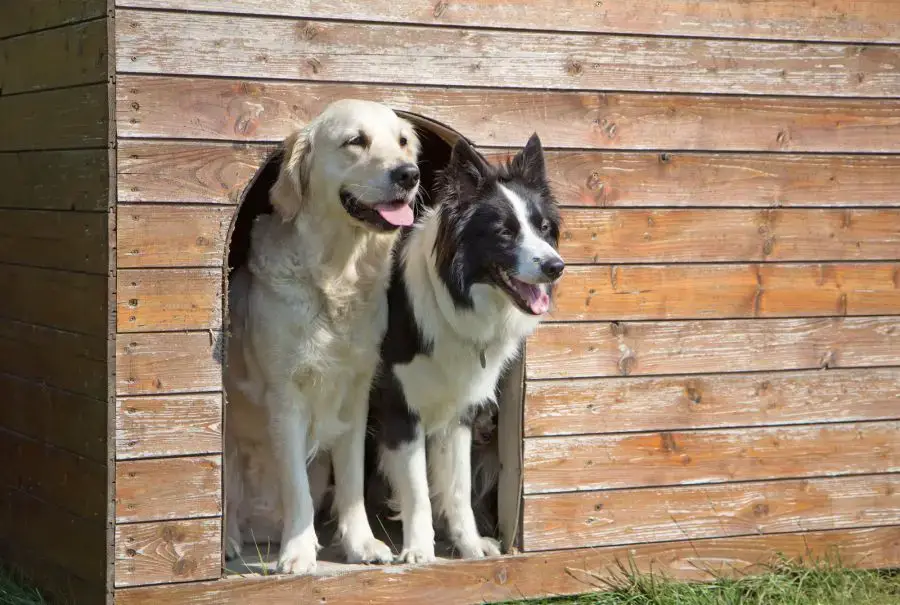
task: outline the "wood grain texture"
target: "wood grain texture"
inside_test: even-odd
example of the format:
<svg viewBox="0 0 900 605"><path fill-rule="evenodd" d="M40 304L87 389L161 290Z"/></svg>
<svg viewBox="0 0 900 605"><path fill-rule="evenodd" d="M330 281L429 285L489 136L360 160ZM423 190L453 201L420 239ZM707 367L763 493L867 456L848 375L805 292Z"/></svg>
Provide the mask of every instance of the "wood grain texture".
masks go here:
<svg viewBox="0 0 900 605"><path fill-rule="evenodd" d="M900 513L900 475L875 475L869 476L753 483L726 485L558 494L526 497L524 503L524 550L531 551L690 539L694 540L720 537L895 525Z"/></svg>
<svg viewBox="0 0 900 605"><path fill-rule="evenodd" d="M104 150L70 150L66 151L36 151L13 153L0 153L0 174L4 175L3 197L0 206L15 209L95 211L105 211L109 205L108 153Z"/></svg>
<svg viewBox="0 0 900 605"><path fill-rule="evenodd" d="M0 316L14 320L88 334L106 334L106 310L107 279L105 275L94 275L4 264L0 263L0 283L6 284L6 294L0 298Z"/></svg>
<svg viewBox="0 0 900 605"><path fill-rule="evenodd" d="M759 207L824 206L900 206L900 184L895 176L900 169L900 157L891 155L843 155L663 153L582 151L548 151L546 155L549 174L557 197L562 205L581 207L684 206L755 206ZM118 201L237 204L273 146L232 145L220 143L123 140L119 147ZM773 210L770 215L758 214L752 220L769 229L792 228L792 213ZM865 213L856 217L862 224L841 226L846 231L866 226ZM498 160L508 154L502 150L486 149L487 154ZM675 227L660 223L659 230ZM734 227L726 221L722 228ZM546 144L548 133L541 132Z"/></svg>
<svg viewBox="0 0 900 605"><path fill-rule="evenodd" d="M425 601L434 605L465 605L520 600L523 596L539 597L575 594L608 589L608 582L621 578L619 564L630 565L641 573L653 572L678 580L699 580L764 571L778 552L791 559L820 559L836 553L847 566L894 567L900 559L900 529L895 527L673 542L637 546L578 549L485 560L474 560L412 567L401 572L395 567L387 569L376 567L327 578L303 576L249 577L168 587L135 588L116 592L116 601L122 605L242 605L246 603L264 602L270 605L291 605L301 602L337 602L346 605L417 605Z"/></svg>
<svg viewBox="0 0 900 605"><path fill-rule="evenodd" d="M9 151L50 149L54 150L105 147L109 144L108 120L110 111L107 104L108 86L104 84L44 91L26 94L0 97L0 115L7 117L0 122L0 151ZM108 186L105 175L103 186Z"/></svg>
<svg viewBox="0 0 900 605"><path fill-rule="evenodd" d="M484 89L454 89L297 82L266 82L236 79L181 78L121 75L117 80L117 130L120 137L189 138L279 142L298 124L305 123L332 101L345 97L378 100L395 108L425 115L460 131L480 146L520 147L535 130L547 146L598 149L668 149L750 151L900 152L900 100L883 99L876 101L827 98L772 98L729 96L702 96ZM294 67L301 62L296 55L291 57Z"/></svg>
<svg viewBox="0 0 900 605"><path fill-rule="evenodd" d="M527 382L524 411L525 435L529 437L557 435L657 430L669 430L888 419L900 419L900 368L811 371L742 375L703 375L656 378L614 378Z"/></svg>
<svg viewBox="0 0 900 605"><path fill-rule="evenodd" d="M194 392L220 392L222 387L221 368L221 332L201 332L157 333L123 335L116 339L116 382L118 395L149 395Z"/></svg>
<svg viewBox="0 0 900 605"><path fill-rule="evenodd" d="M757 261L894 260L900 258L900 209L814 209L770 210L718 209L714 210L684 209L671 210L615 209L579 210L569 209L562 212L563 223L560 238L560 253L568 264L595 263Z"/></svg>
<svg viewBox="0 0 900 605"><path fill-rule="evenodd" d="M0 318L0 366L4 373L103 401L107 394L107 355L105 335L84 335Z"/></svg>
<svg viewBox="0 0 900 605"><path fill-rule="evenodd" d="M106 523L104 519L86 519L15 489L0 488L0 544L12 544L27 545L27 550L40 553L42 560L90 583L103 583L106 571L105 557Z"/></svg>
<svg viewBox="0 0 900 605"><path fill-rule="evenodd" d="M90 212L11 210L0 210L0 260L14 264L106 275L108 262L107 230L107 218L103 213ZM102 179L103 175L99 174L97 178Z"/></svg>
<svg viewBox="0 0 900 605"><path fill-rule="evenodd" d="M222 296L223 274L220 269L124 269L117 272L117 330L121 333L213 329L220 330L222 325Z"/></svg>
<svg viewBox="0 0 900 605"><path fill-rule="evenodd" d="M699 39L651 38L605 34L589 35L416 27L203 14L122 10L117 11L116 61L118 72L227 76L336 81L569 89L604 89L665 92L893 97L900 93L900 83L895 72L900 60L898 47Z"/></svg>
<svg viewBox="0 0 900 605"><path fill-rule="evenodd" d="M115 587L193 581L218 578L221 573L221 524L219 519L194 519L185 520L115 525Z"/></svg>
<svg viewBox="0 0 900 605"><path fill-rule="evenodd" d="M628 3L598 3L594 0L576 0L561 4L548 0L513 3L466 0L434 4L431 0L413 0L400 4L386 0L349 0L319 2L311 0L290 0L274 4L265 0L119 0L116 5L126 7L261 14L304 18L356 20L401 23L616 33L741 38L877 41L881 42L900 41L900 16L891 0L870 0L863 2L801 0L774 5L733 0L721 0L713 3L663 0L639 0Z"/></svg>
<svg viewBox="0 0 900 605"><path fill-rule="evenodd" d="M107 23L106 18L42 31L37 33L0 40L0 55L4 69L0 73L0 86L4 95L34 91L45 89L107 82Z"/></svg>
<svg viewBox="0 0 900 605"><path fill-rule="evenodd" d="M4 397L4 405L0 405L0 426L13 431L97 462L105 463L107 459L107 405L104 401L50 387L38 379L31 380L4 373L0 375L0 390ZM3 366L8 373L10 368Z"/></svg>
<svg viewBox="0 0 900 605"><path fill-rule="evenodd" d="M273 148L256 145L221 145L173 143L161 143L151 144L135 141L122 141L118 156L118 193L120 202L174 201L192 203L236 204L240 202L247 186Z"/></svg>
<svg viewBox="0 0 900 605"><path fill-rule="evenodd" d="M566 378L653 374L731 372L839 368L898 365L900 354L896 346L900 327L900 319L892 317L844 318L684 321L633 323L607 323L547 324L538 328L527 349L526 374L528 378Z"/></svg>
<svg viewBox="0 0 900 605"><path fill-rule="evenodd" d="M221 453L222 449L222 427L223 399L221 394L198 394L155 397L132 397L118 398L116 402L116 456L118 460L158 456L180 456L196 454Z"/></svg>
<svg viewBox="0 0 900 605"><path fill-rule="evenodd" d="M526 439L524 447L524 481L526 494L565 491L692 484L889 472L900 471L900 421L772 427L539 438Z"/></svg>
<svg viewBox="0 0 900 605"><path fill-rule="evenodd" d="M140 460L125 460L116 462L115 513L116 523L217 516L222 514L222 456L211 456L181 457Z"/></svg>
<svg viewBox="0 0 900 605"><path fill-rule="evenodd" d="M224 264L226 241L235 210L231 207L223 207L141 204L119 204L117 216L118 268L167 267L220 267Z"/></svg>
<svg viewBox="0 0 900 605"><path fill-rule="evenodd" d="M68 24L100 17L106 14L107 6L107 0L80 0L76 2L71 2L64 0L30 0L26 2L9 2L4 5L4 18L0 26L0 38Z"/></svg>
<svg viewBox="0 0 900 605"><path fill-rule="evenodd" d="M105 465L6 430L0 429L0 457L4 462L0 467L0 487L18 490L31 497L47 502L80 518L104 521L106 517L107 470Z"/></svg>
<svg viewBox="0 0 900 605"><path fill-rule="evenodd" d="M815 264L632 265L590 266L569 267L558 285L550 317L554 320L622 320L815 316L893 314L900 308L900 264L889 263Z"/></svg>

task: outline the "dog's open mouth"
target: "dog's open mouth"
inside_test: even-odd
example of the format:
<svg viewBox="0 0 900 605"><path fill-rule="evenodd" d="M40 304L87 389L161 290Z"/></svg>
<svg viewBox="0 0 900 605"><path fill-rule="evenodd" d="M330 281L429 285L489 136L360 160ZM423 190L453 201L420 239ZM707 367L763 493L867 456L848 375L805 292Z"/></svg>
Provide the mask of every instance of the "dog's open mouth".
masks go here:
<svg viewBox="0 0 900 605"><path fill-rule="evenodd" d="M550 310L550 297L544 286L527 283L516 278L500 267L495 265L492 272L496 282L522 311L534 315L541 315Z"/></svg>
<svg viewBox="0 0 900 605"><path fill-rule="evenodd" d="M383 231L389 231L414 224L414 215L410 202L405 199L400 199L373 204L364 203L347 191L341 191L340 196L341 202L345 210L351 217Z"/></svg>

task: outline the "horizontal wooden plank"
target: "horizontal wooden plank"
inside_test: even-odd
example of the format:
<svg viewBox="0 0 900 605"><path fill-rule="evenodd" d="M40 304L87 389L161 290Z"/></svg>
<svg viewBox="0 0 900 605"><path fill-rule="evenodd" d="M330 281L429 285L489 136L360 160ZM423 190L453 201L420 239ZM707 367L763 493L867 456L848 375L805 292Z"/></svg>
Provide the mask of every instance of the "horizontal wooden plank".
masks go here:
<svg viewBox="0 0 900 605"><path fill-rule="evenodd" d="M563 205L590 207L671 206L900 206L900 183L895 177L900 168L900 155L870 155L728 154L565 151L548 151L547 156L548 170L558 199ZM118 201L237 204L272 147L234 145L221 143L122 140L118 152ZM794 214L777 212L755 215L753 221L768 232L742 235L763 241L774 240L772 257L782 252L777 230L800 228L791 219ZM849 240L860 228L870 228L865 214L841 222L841 234ZM668 224L662 216L648 215L657 222L650 235L659 237L671 229L687 229L680 223ZM708 215L681 215L672 215L689 221L698 232L708 225ZM823 231L811 233L810 237L823 236L840 214L833 210ZM633 224L643 238L648 232L647 225ZM697 234L697 236L727 238L721 232ZM588 229L587 224L575 222L571 228ZM655 240L628 243L655 246ZM720 229L735 228L726 219ZM489 155L505 156L504 152L488 150ZM840 236L829 247L846 241ZM575 221L579 215L569 214Z"/></svg>
<svg viewBox="0 0 900 605"><path fill-rule="evenodd" d="M13 153L0 153L0 174L4 174L4 195L1 204L5 208L47 210L103 211L109 207L109 184L108 151L98 150L36 151Z"/></svg>
<svg viewBox="0 0 900 605"><path fill-rule="evenodd" d="M222 336L221 332L201 332L157 333L123 335L116 339L116 382L118 395L147 395L192 392L210 392L221 391L222 385L221 369L222 349Z"/></svg>
<svg viewBox="0 0 900 605"><path fill-rule="evenodd" d="M137 11L117 10L116 60L118 72L259 77L329 81L520 87L528 88L628 90L632 91L893 97L900 93L900 84L894 71L900 62L900 49L892 46L860 46L702 39L648 38L608 34L590 35L404 26L343 22L313 22L232 15Z"/></svg>
<svg viewBox="0 0 900 605"><path fill-rule="evenodd" d="M118 263L119 268L199 266L223 267L226 241L235 210L231 207L187 206L144 204L119 204L117 217Z"/></svg>
<svg viewBox="0 0 900 605"><path fill-rule="evenodd" d="M900 319L892 317L842 318L680 321L667 322L547 324L540 327L529 341L526 360L527 378L569 378L603 376L786 370L899 365L900 355L896 343L900 328Z"/></svg>
<svg viewBox="0 0 900 605"><path fill-rule="evenodd" d="M105 464L108 458L107 445L107 402L50 387L37 381L0 373L0 390L3 394L4 404L0 406L0 426L56 447ZM14 368L3 365L3 370L7 372Z"/></svg>
<svg viewBox="0 0 900 605"><path fill-rule="evenodd" d="M116 456L119 460L157 456L176 456L222 452L222 426L223 402L221 394L199 394L156 397L132 397L118 398L116 404Z"/></svg>
<svg viewBox="0 0 900 605"><path fill-rule="evenodd" d="M107 275L95 275L5 264L0 263L0 282L7 286L5 295L0 298L0 316L14 320L88 334L105 334L107 326Z"/></svg>
<svg viewBox="0 0 900 605"><path fill-rule="evenodd" d="M95 147L107 147L109 143L109 126L108 84L100 84L0 97L0 115L4 115L6 119L0 121L0 151L80 149Z"/></svg>
<svg viewBox="0 0 900 605"><path fill-rule="evenodd" d="M122 269L117 273L117 328L119 332L137 332L211 329L222 329L222 288L224 276L221 269Z"/></svg>
<svg viewBox="0 0 900 605"><path fill-rule="evenodd" d="M0 488L0 544L13 544L22 545L22 549L40 553L47 562L91 583L102 583L106 575L106 523L104 519L85 519L18 490Z"/></svg>
<svg viewBox="0 0 900 605"><path fill-rule="evenodd" d="M550 317L554 320L620 320L816 316L893 314L900 308L900 263L865 263L767 264L624 265L568 267L558 286Z"/></svg>
<svg viewBox="0 0 900 605"><path fill-rule="evenodd" d="M0 210L0 259L15 264L106 275L108 269L107 246L108 218L104 213L90 212L16 210Z"/></svg>
<svg viewBox="0 0 900 605"><path fill-rule="evenodd" d="M0 372L86 396L96 400L105 400L107 393L107 360L106 337L68 332L0 318Z"/></svg>
<svg viewBox="0 0 900 605"><path fill-rule="evenodd" d="M81 518L105 521L107 509L107 475L106 464L90 460L30 438L0 429L0 457L4 462L0 467L0 486L10 489L17 489L30 496L44 501Z"/></svg>
<svg viewBox="0 0 900 605"><path fill-rule="evenodd" d="M817 209L765 210L725 209L707 210L693 209L659 210L622 209L570 210L563 211L563 223L560 239L560 253L568 264L585 263L686 262L854 260L895 260L900 258L900 209Z"/></svg>
<svg viewBox="0 0 900 605"><path fill-rule="evenodd" d="M218 578L221 574L221 519L193 519L132 524L117 524L115 531L115 587L192 581Z"/></svg>
<svg viewBox="0 0 900 605"><path fill-rule="evenodd" d="M37 33L0 40L0 55L4 69L0 73L0 86L4 95L53 88L107 82L108 35L106 18L47 30Z"/></svg>
<svg viewBox="0 0 900 605"><path fill-rule="evenodd" d="M897 566L900 556L900 528L883 528L752 536L631 546L568 550L495 559L459 561L451 565L439 564L408 567L398 581L397 567L384 568L374 567L332 577L290 576L275 578L259 576L172 586L127 589L116 592L116 601L122 605L242 605L246 603L264 602L270 605L292 605L299 602L337 602L347 605L415 605L424 601L434 605L473 605L488 602L516 601L526 597L552 597L595 590L608 590L610 583L621 580L621 566L639 573L661 574L676 580L708 581L715 578L767 571L779 553L789 559L821 560L839 555L842 564L852 567L888 568Z"/></svg>
<svg viewBox="0 0 900 605"><path fill-rule="evenodd" d="M900 100L870 100L668 95L487 89L459 89L296 82L268 82L233 79L183 78L119 75L116 108L119 137L190 138L280 142L296 125L306 123L329 103L342 97L374 100L435 119L465 134L479 146L521 147L532 132L539 132L546 146L607 149L664 149L754 151L887 152L900 151ZM742 174L735 169L728 179L736 180Z"/></svg>
<svg viewBox="0 0 900 605"><path fill-rule="evenodd" d="M417 24L471 26L479 27L665 35L763 38L767 39L844 40L881 42L900 41L900 19L891 0L860 2L802 0L775 5L734 0L722 0L712 3L683 1L638 0L627 3L598 3L594 0L571 0L564 4L548 0L531 1L527 6L474 0L466 0L435 4L432 0L409 0L401 4L387 0L332 0L325 2L309 0L289 0L277 3L259 0L118 0L117 5L125 7L259 14L305 18L355 20Z"/></svg>
<svg viewBox="0 0 900 605"><path fill-rule="evenodd" d="M115 498L117 523L128 522L215 516L222 514L222 456L211 456L183 457L157 459L117 461L116 466L116 487Z"/></svg>
<svg viewBox="0 0 900 605"><path fill-rule="evenodd" d="M523 550L529 551L719 537L894 525L900 517L900 475L876 475L830 479L813 479L711 486L590 492L527 496L524 501Z"/></svg>
<svg viewBox="0 0 900 605"><path fill-rule="evenodd" d="M812 371L741 375L703 375L656 378L609 378L562 381L531 381L527 383L524 410L524 430L527 437L573 434L790 424L900 418L900 368L881 369Z"/></svg>
<svg viewBox="0 0 900 605"><path fill-rule="evenodd" d="M772 427L539 438L526 439L524 447L524 493L531 493L692 484L889 472L900 471L900 421Z"/></svg>
<svg viewBox="0 0 900 605"><path fill-rule="evenodd" d="M195 143L149 143L137 141L121 141L118 155L118 201L123 202L171 201L222 204L236 204L241 201L247 187L273 148L254 145L231 145Z"/></svg>
<svg viewBox="0 0 900 605"><path fill-rule="evenodd" d="M58 26L103 16L107 9L107 0L81 0L77 2L65 2L58 0L30 0L26 2L9 2L4 7L4 18L0 26L0 38Z"/></svg>

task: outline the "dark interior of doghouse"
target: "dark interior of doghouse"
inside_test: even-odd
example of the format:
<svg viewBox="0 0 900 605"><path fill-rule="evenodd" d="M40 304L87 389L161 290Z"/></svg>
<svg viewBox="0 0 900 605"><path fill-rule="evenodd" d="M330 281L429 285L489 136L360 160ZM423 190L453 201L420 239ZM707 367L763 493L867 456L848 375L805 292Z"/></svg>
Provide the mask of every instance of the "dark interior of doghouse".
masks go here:
<svg viewBox="0 0 900 605"><path fill-rule="evenodd" d="M499 538L498 497L497 476L500 466L498 446L498 414L495 408L483 412L476 420L473 430L473 492L478 490L475 508L479 529L483 535ZM252 226L258 216L273 212L269 197L269 190L277 178L282 159L280 151L276 151L265 162L246 191L232 226L228 252L228 275L247 261ZM387 505L389 490L375 469L374 449L367 443L366 464L367 487L366 502L373 532L398 554L402 546L402 526ZM449 162L453 142L431 129L427 123L415 123L421 144L419 163L421 175L421 195L416 207L416 216L434 203L437 173ZM320 542L325 547L319 554L319 573L325 575L344 572L351 566L345 563L339 546L333 543L334 522L327 502L325 508L316 518L316 529ZM246 544L241 558L226 563L226 571L230 573L266 573L265 565L271 573L277 560L279 544ZM455 554L443 537L439 522L436 526L436 555L451 559Z"/></svg>

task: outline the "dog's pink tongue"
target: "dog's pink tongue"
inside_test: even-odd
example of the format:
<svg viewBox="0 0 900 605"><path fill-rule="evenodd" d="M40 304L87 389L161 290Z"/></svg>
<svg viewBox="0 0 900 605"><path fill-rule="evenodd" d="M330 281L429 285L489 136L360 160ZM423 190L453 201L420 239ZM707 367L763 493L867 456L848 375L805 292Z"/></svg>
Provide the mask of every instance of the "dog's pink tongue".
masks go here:
<svg viewBox="0 0 900 605"><path fill-rule="evenodd" d="M521 282L515 282L516 288L526 301L529 307L534 314L539 315L546 313L549 309L550 305L550 299L548 294L542 287Z"/></svg>
<svg viewBox="0 0 900 605"><path fill-rule="evenodd" d="M413 224L414 220L414 216L413 211L410 205L406 203L387 203L385 204L378 204L374 207L384 219L393 225L398 226L408 226Z"/></svg>

